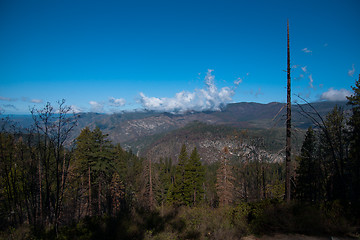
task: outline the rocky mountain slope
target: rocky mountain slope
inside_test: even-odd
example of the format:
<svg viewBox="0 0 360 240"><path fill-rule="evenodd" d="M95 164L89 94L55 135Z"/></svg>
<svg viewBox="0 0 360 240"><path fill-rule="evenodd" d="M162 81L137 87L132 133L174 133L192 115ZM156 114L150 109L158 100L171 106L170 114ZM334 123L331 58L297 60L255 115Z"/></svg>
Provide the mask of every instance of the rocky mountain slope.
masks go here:
<svg viewBox="0 0 360 240"><path fill-rule="evenodd" d="M227 156L235 161L252 161L257 160L271 162L282 162L284 158L283 145L284 147L285 132L283 128L253 130L242 130L235 127L223 125L212 125L199 122L194 122L184 127L170 132L152 141L147 145L135 144L138 148L132 147L132 149L136 149L138 154L144 156L153 161L157 161L161 158L171 157L176 163L182 144L186 144L189 153L196 147L204 163L212 163L218 161L224 156L223 149L226 145L229 149L231 153ZM305 130L296 131L293 138L294 151L298 151L304 136Z"/></svg>
<svg viewBox="0 0 360 240"><path fill-rule="evenodd" d="M86 113L80 114L79 123L76 134L84 127L88 126L92 127L99 126L102 131L109 134L109 138L113 141L119 143L133 142L145 137L166 132L183 127L188 124L195 121L218 125L225 125L237 127L245 129L265 129L285 126L285 115L286 111L284 103L273 103L265 104L244 102L240 103L229 104L221 111L197 112L188 112L183 114L163 113L151 111L125 112L111 115L90 113ZM292 109L293 115L293 126L300 128L306 128L312 124L311 120L304 117L301 113L302 111L298 105L293 105ZM323 117L337 105L347 108L345 102L321 102L312 104ZM305 104L300 106L307 112L312 110Z"/></svg>
<svg viewBox="0 0 360 240"><path fill-rule="evenodd" d="M284 133L286 111L284 103L275 103L264 104L248 102L229 104L220 111L189 112L180 114L174 113L165 113L150 111L137 111L114 114L83 113L79 114L78 125L73 132L71 137L75 138L86 125L92 128L99 126L102 131L107 134L113 143L119 143L127 149L131 149L138 154L155 160L160 157L171 157L175 160L183 142L188 144L189 151L196 146L206 162L212 162L218 160L221 149L226 145L230 146L234 149L239 148L239 141L246 141L246 146L254 146L250 139L262 139L264 143L260 148L266 150L268 154L274 154L282 149L284 145ZM308 126L312 125L312 121L304 116L304 111L314 112L307 104L299 105L293 104L292 108L293 124L299 134L294 136L295 148L301 144L303 133ZM325 116L336 105L349 109L345 102L320 102L311 104L321 116ZM17 116L13 119L23 126L28 126L32 120L30 116ZM248 129L248 136L243 135L242 139L234 139L239 136L240 130ZM268 155L267 158L277 162L278 155L274 156Z"/></svg>

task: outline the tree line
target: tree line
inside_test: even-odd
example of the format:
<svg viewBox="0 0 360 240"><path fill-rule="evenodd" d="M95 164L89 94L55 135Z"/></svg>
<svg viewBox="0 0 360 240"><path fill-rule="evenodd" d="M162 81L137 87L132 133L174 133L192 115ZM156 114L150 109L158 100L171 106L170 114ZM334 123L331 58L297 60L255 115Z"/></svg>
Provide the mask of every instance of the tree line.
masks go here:
<svg viewBox="0 0 360 240"><path fill-rule="evenodd" d="M214 209L267 199L276 202L283 202L285 195L285 163L271 162L259 153L261 144L250 147L239 142L238 147L240 154L234 154L226 145L222 150L222 158L217 162L210 164L204 164L196 148L188 150L184 143L177 158L143 159L109 140L99 127L92 129L84 127L73 142L69 137L77 122L77 115L72 113L64 100L58 102L55 108L49 102L42 109L31 109L34 124L25 131L20 131L8 120L4 119L0 139L0 228L17 227L25 223L38 228L49 228L57 232L59 227L76 222L87 217L106 216L115 216L132 209L142 209L149 212L157 210L163 213L166 206L197 208L208 207ZM315 126L308 129L292 175L292 198L302 202L317 203L338 200L345 204L358 206L360 201L360 166L359 151L360 101L360 77L353 88L354 94L348 98L352 113L347 115L341 108L336 107L324 119L319 115L304 111L303 113L313 120Z"/></svg>
<svg viewBox="0 0 360 240"><path fill-rule="evenodd" d="M295 198L308 202L317 202L339 200L345 203L359 205L360 201L360 119L360 75L353 88L354 94L348 97L348 105L352 106L351 113L347 113L341 108L336 106L324 119L317 113L314 108L312 112L302 112L307 116L312 119L314 123L314 127L309 127L306 133L305 139L302 146L300 155L297 158L298 166L295 173L296 185Z"/></svg>
<svg viewBox="0 0 360 240"><path fill-rule="evenodd" d="M283 194L283 187L277 194L273 194L283 178L283 166L279 163L270 163L260 159L255 149L247 156L232 156L226 146L223 151L223 158L218 162L212 164L204 165L196 148L188 152L185 143L181 148L178 159L162 158L153 160L140 158L130 151L126 151L118 144L112 144L98 126L93 129L84 127L74 141L70 141L71 130L76 126L77 116L71 113L71 109L65 105L65 101L60 101L56 109L49 102L41 109L31 109L34 125L24 131L17 130L10 120L4 121L0 135L1 183L0 190L1 227L16 226L26 223L39 227L52 227L56 232L58 227L87 217L108 215L115 216L125 210L139 207L149 210L166 206L187 206L191 207L208 206L214 208L233 204L237 202L258 200L268 197L281 198Z"/></svg>

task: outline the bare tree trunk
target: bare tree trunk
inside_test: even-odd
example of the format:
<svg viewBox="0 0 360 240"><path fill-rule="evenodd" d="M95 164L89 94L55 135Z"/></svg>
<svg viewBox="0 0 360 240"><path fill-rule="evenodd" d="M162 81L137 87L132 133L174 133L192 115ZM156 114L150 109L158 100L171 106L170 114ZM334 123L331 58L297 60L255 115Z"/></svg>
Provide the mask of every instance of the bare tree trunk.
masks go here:
<svg viewBox="0 0 360 240"><path fill-rule="evenodd" d="M92 214L92 208L91 204L92 206L91 191L91 170L89 165L88 172L88 183L89 199L88 207L89 211L89 216L93 215Z"/></svg>
<svg viewBox="0 0 360 240"><path fill-rule="evenodd" d="M164 202L162 199L161 206L161 217L165 216L164 215Z"/></svg>
<svg viewBox="0 0 360 240"><path fill-rule="evenodd" d="M101 215L101 180L99 180L98 195L98 215Z"/></svg>
<svg viewBox="0 0 360 240"><path fill-rule="evenodd" d="M266 199L266 193L265 178L265 168L266 167L262 166L262 186L263 190L262 188L263 192L263 199Z"/></svg>
<svg viewBox="0 0 360 240"><path fill-rule="evenodd" d="M289 30L289 20L287 23L287 111L286 132L286 181L285 185L286 199L287 202L290 202L291 196L291 181L290 183L291 177L291 84L290 69L291 71L290 64L290 51Z"/></svg>
<svg viewBox="0 0 360 240"><path fill-rule="evenodd" d="M152 172L151 165L151 161L149 158L149 186L150 184L149 189L149 200L150 210L152 210L153 206L153 196L152 181Z"/></svg>
<svg viewBox="0 0 360 240"><path fill-rule="evenodd" d="M196 204L196 188L194 191L194 207Z"/></svg>
<svg viewBox="0 0 360 240"><path fill-rule="evenodd" d="M64 192L65 178L65 172L66 152L64 148L63 160L61 174L61 180L58 192L58 195L56 209L56 217L55 221L56 233L58 230L58 222L61 217L61 213L62 209L61 209L63 197ZM59 154L60 156L60 153Z"/></svg>
<svg viewBox="0 0 360 240"><path fill-rule="evenodd" d="M40 221L41 225L43 221L43 217L42 200L42 178L41 165L41 161L39 157L38 175L39 173L39 207Z"/></svg>
<svg viewBox="0 0 360 240"><path fill-rule="evenodd" d="M81 215L82 201L82 195L80 191L80 194L79 193L79 187L76 192L75 205L75 209L79 210L77 211L77 219L79 220ZM83 178L82 175L80 178L81 182L81 186L80 188L82 192L83 186ZM76 214L74 214L75 215L76 217Z"/></svg>
<svg viewBox="0 0 360 240"><path fill-rule="evenodd" d="M65 179L65 171L66 153L64 148L63 164L62 170L61 185L61 193L65 192L64 191Z"/></svg>

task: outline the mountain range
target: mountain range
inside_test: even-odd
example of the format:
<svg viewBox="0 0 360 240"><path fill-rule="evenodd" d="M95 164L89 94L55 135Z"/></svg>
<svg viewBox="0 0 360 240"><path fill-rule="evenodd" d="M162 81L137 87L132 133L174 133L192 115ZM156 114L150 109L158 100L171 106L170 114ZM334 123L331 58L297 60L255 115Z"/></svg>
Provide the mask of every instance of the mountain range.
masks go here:
<svg viewBox="0 0 360 240"><path fill-rule="evenodd" d="M285 138L286 104L275 102L264 104L249 102L227 104L221 111L210 111L178 113L173 113L150 111L141 111L123 112L114 114L80 113L77 126L72 133L72 139L76 138L82 129L87 126L91 128L98 126L108 137L114 143L119 143L125 148L132 151L138 155L150 158L154 161L161 157L171 157L176 160L182 144L185 143L188 147L189 151L196 146L204 162L213 162L221 157L221 149L225 146L231 146L232 150L255 147L266 151L269 161L279 161L280 154L285 144ZM293 139L295 152L299 150L307 127L313 125L312 120L305 116L305 111L314 114L314 108L322 118L337 105L348 111L350 107L344 102L323 102L307 104L292 104L292 111ZM13 116L13 120L17 122L24 127L28 126L32 121L31 116Z"/></svg>

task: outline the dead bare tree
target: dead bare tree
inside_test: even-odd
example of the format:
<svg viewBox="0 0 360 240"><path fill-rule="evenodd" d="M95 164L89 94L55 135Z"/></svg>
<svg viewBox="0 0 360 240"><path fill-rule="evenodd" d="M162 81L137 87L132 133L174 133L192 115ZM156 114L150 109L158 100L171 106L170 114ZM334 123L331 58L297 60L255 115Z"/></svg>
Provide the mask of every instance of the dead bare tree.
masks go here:
<svg viewBox="0 0 360 240"><path fill-rule="evenodd" d="M286 180L285 184L286 200L288 202L290 202L291 198L291 147L291 84L290 69L291 71L290 62L290 51L289 30L289 21L287 21L287 111L286 132Z"/></svg>
<svg viewBox="0 0 360 240"><path fill-rule="evenodd" d="M70 157L66 158L65 152L65 145L67 140L69 140L70 133L77 124L77 116L73 113L71 116L72 111L71 107L65 105L65 99L58 101L58 108L54 109L49 102L43 109L31 109L31 113L38 133L38 144L39 150L44 154L40 154L39 171L40 197L41 196L42 186L42 174L44 174L45 180L45 204L47 212L47 221L54 224L56 232L57 232L59 220L61 214L63 197L69 165ZM52 180L55 174L55 181Z"/></svg>

